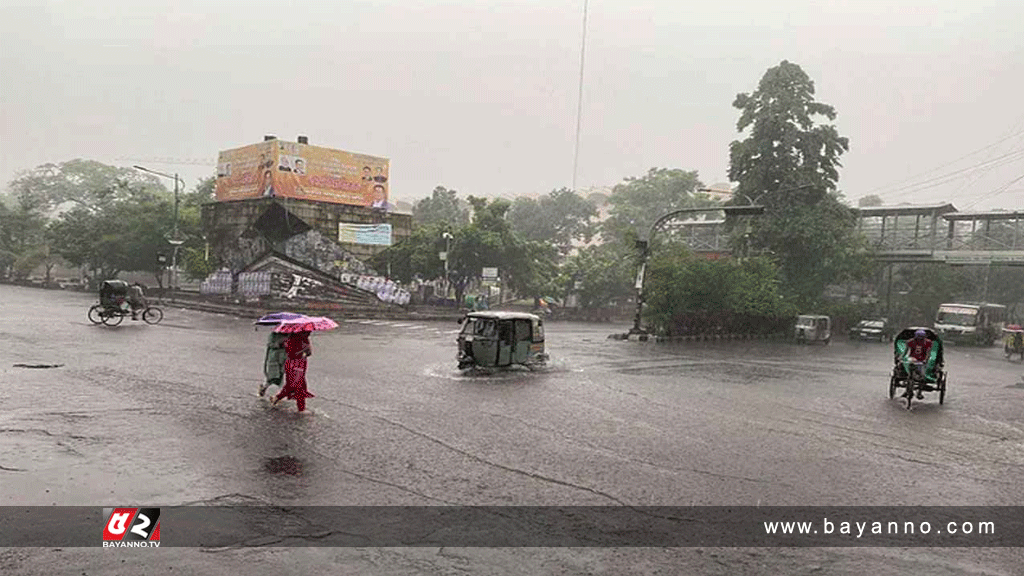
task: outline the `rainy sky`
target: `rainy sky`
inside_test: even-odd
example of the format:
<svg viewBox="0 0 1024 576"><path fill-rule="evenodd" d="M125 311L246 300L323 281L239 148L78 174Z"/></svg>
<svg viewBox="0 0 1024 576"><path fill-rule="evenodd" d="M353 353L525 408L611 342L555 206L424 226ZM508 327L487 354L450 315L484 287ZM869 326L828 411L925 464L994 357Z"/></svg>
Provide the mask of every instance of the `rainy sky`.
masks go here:
<svg viewBox="0 0 1024 576"><path fill-rule="evenodd" d="M536 194L572 184L584 0L465 0L461 1L311 0L302 2L214 0L112 0L74 1L0 0L0 182L7 183L20 170L79 157L181 173L191 185L213 171L218 151L260 141L265 133L293 141L301 133L314 144L391 158L392 198L410 200L426 196L439 183L467 195ZM1024 207L1024 64L1024 3L1015 0L769 1L590 0L588 10L578 188L609 186L656 166L697 170L705 184L725 181L738 112L730 106L737 93L753 90L764 71L784 59L800 64L816 83L818 99L837 108L837 127L851 141L839 187L850 200L877 193L889 203L952 201L960 210ZM155 163L167 159L208 161L208 166Z"/></svg>

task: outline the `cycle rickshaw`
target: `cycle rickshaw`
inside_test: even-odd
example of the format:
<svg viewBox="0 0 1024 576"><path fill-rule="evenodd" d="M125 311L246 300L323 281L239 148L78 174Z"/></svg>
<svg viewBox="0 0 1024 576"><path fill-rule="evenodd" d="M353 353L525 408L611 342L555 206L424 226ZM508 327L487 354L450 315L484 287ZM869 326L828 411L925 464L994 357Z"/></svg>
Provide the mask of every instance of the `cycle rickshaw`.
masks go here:
<svg viewBox="0 0 1024 576"><path fill-rule="evenodd" d="M109 326L115 326L120 324L126 316L132 315L132 308L129 302L129 285L121 280L107 280L102 283L99 291L100 303L92 306L88 312L88 319L95 324L103 324ZM156 307L147 305L142 311L142 319L148 324L158 324L163 318L163 311Z"/></svg>
<svg viewBox="0 0 1024 576"><path fill-rule="evenodd" d="M898 388L905 388L904 396L908 410L916 392L939 392L938 402L943 405L947 387L947 374L944 369L943 342L935 331L929 328L912 327L901 330L894 338L894 363L889 386L889 398L893 399ZM913 339L916 330L923 330L932 344L929 356L924 364L924 373L923 378L916 366L917 362L907 356L908 341Z"/></svg>

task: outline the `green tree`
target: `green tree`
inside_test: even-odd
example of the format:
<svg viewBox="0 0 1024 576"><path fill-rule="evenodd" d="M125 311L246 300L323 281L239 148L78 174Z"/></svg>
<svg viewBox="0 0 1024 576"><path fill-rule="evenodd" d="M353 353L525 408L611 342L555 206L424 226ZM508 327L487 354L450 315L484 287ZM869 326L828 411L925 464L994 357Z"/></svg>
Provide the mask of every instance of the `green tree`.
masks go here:
<svg viewBox="0 0 1024 576"><path fill-rule="evenodd" d="M11 204L11 208L4 207L0 219L0 242L3 242L1 259L6 263L6 267L15 279L22 280L28 277L34 269L49 256L49 238L46 232L47 221L46 212L46 203L38 196L25 189L16 189L6 201Z"/></svg>
<svg viewBox="0 0 1024 576"><path fill-rule="evenodd" d="M564 255L568 253L574 240L590 241L594 231L590 221L597 217L597 210L594 204L567 188L562 188L536 199L520 197L513 202L508 215L512 228L521 239L528 241L554 243Z"/></svg>
<svg viewBox="0 0 1024 576"><path fill-rule="evenodd" d="M623 240L629 243L638 235L645 235L652 224L663 215L672 211L689 208L710 207L716 205L715 201L705 194L698 192L703 186L696 171L687 171L675 169L651 168L647 174L641 177L629 177L622 183L615 186L608 200L610 207L608 219L602 224L601 231L603 237L606 241Z"/></svg>
<svg viewBox="0 0 1024 576"><path fill-rule="evenodd" d="M115 278L121 271L147 271L153 273L158 285L162 286L161 267L157 261L157 254L168 250L167 236L173 223L171 202L154 194L139 193L130 198L92 210L82 207L76 207L64 213L51 225L54 249L67 260L77 266L83 266L90 270L94 279Z"/></svg>
<svg viewBox="0 0 1024 576"><path fill-rule="evenodd" d="M166 189L156 177L133 169L110 166L91 160L76 159L57 164L47 163L20 174L7 186L14 197L28 197L44 212L48 212L59 206L69 203L94 210L129 197L141 189L166 194Z"/></svg>
<svg viewBox="0 0 1024 576"><path fill-rule="evenodd" d="M445 250L446 244L443 234L450 231L447 224L435 223L415 228L410 236L374 256L369 263L376 270L390 270L390 276L404 283L409 283L415 278L431 280L444 277L444 263L438 255Z"/></svg>
<svg viewBox="0 0 1024 576"><path fill-rule="evenodd" d="M645 288L647 302L646 315L649 323L656 331L672 334L725 330L746 332L773 331L788 323L795 311L780 293L779 271L773 262L764 258L710 260L698 257L684 250L663 250L652 259Z"/></svg>
<svg viewBox="0 0 1024 576"><path fill-rule="evenodd" d="M882 206L883 202L882 198L876 195L869 195L861 197L858 201L858 207L875 207Z"/></svg>
<svg viewBox="0 0 1024 576"><path fill-rule="evenodd" d="M607 243L600 246L588 246L569 257L562 267L560 276L561 294L575 293L579 300L579 307L587 309L600 308L624 302L635 295L633 283L637 269L636 254L622 243Z"/></svg>
<svg viewBox="0 0 1024 576"><path fill-rule="evenodd" d="M451 246L449 273L457 298L461 300L470 284L480 279L483 267L498 267L502 279L509 290L523 296L533 297L536 302L555 286L554 281L557 276L557 248L551 243L524 241L516 235L508 219L511 203L504 199L488 200L484 198L470 196L466 199L473 208L473 218L471 223L454 231Z"/></svg>
<svg viewBox="0 0 1024 576"><path fill-rule="evenodd" d="M207 255L206 238L202 224L202 205L211 202L215 201L215 191L216 179L215 174L201 180L191 192L186 193L181 196L179 206L179 235L185 242L179 249L179 263L184 269L187 276L194 280L204 279L220 267L216 259Z"/></svg>
<svg viewBox="0 0 1024 576"><path fill-rule="evenodd" d="M840 157L848 148L848 142L832 124L816 124L819 116L833 121L837 115L833 107L814 101L814 83L798 65L785 61L765 72L755 92L739 94L732 105L741 111L737 127L741 133L750 129L747 138L731 143L729 178L738 184L734 198L756 200L767 208L764 216L752 220L751 246L774 254L780 263L786 288L804 306L819 300L825 284L842 280L855 244L856 213L841 202L836 190L839 177Z"/></svg>
<svg viewBox="0 0 1024 576"><path fill-rule="evenodd" d="M422 225L446 223L455 228L468 224L470 219L469 208L458 198L456 190L450 190L442 186L437 186L433 191L430 197L423 198L415 203L413 209L413 219L415 224Z"/></svg>

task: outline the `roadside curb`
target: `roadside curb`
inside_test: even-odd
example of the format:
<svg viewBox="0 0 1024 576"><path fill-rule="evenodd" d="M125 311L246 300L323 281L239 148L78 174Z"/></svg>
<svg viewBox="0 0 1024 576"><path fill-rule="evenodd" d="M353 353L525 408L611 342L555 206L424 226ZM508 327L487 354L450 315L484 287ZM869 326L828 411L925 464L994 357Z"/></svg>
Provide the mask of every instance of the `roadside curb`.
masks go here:
<svg viewBox="0 0 1024 576"><path fill-rule="evenodd" d="M669 343L674 342L719 342L734 341L767 340L786 339L787 336L780 334L707 334L676 336L642 335L616 333L608 336L608 339L639 342Z"/></svg>
<svg viewBox="0 0 1024 576"><path fill-rule="evenodd" d="M447 314L419 314L414 311L408 311L356 309L349 310L325 309L314 306L304 306L297 302L295 306L283 307L295 312L341 319L375 319L419 321L449 321L454 322L462 318L462 314L457 313ZM177 298L161 300L158 305L164 308L178 308L248 318L255 318L270 313L280 311L281 306L272 307L260 305L241 305L219 304Z"/></svg>

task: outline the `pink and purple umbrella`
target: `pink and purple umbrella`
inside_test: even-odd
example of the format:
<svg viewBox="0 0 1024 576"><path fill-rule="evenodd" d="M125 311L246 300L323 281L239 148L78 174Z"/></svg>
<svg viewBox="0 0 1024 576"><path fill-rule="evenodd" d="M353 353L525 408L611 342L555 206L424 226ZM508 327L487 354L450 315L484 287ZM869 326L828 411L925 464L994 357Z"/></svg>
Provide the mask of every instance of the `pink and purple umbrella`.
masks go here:
<svg viewBox="0 0 1024 576"><path fill-rule="evenodd" d="M337 328L338 324L329 318L323 317L314 317L304 316L300 318L282 320L278 326L273 331L279 333L289 333L308 332L330 330Z"/></svg>
<svg viewBox="0 0 1024 576"><path fill-rule="evenodd" d="M255 325L277 325L286 320L293 320L303 318L309 318L306 315L297 313L285 312L277 312L275 313L267 314L254 322Z"/></svg>

